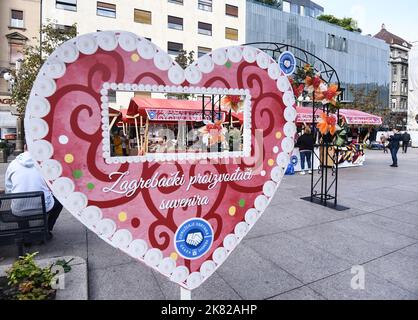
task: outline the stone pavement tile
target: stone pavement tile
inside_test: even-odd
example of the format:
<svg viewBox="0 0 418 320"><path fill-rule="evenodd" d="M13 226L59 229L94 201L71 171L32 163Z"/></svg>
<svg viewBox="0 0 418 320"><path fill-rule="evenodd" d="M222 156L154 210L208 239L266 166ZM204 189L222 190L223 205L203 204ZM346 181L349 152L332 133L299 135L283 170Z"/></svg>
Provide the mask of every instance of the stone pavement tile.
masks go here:
<svg viewBox="0 0 418 320"><path fill-rule="evenodd" d="M365 263L366 274L368 271L378 276L414 294L418 297L418 259L415 257L411 257L400 252L396 252L366 264Z"/></svg>
<svg viewBox="0 0 418 320"><path fill-rule="evenodd" d="M400 234L407 236L414 239L418 239L418 226L406 223L393 219L371 213L371 214L364 215L352 218L352 220L361 223L366 223L373 226L394 232Z"/></svg>
<svg viewBox="0 0 418 320"><path fill-rule="evenodd" d="M351 196L347 196L343 194L345 193L340 193L338 203L344 206L354 209L361 210L364 212L371 212L385 208L386 206L382 204L378 201L376 201L376 199L365 201ZM392 205L397 204L392 202L391 206Z"/></svg>
<svg viewBox="0 0 418 320"><path fill-rule="evenodd" d="M368 242L377 244L381 246L390 251L394 251L412 244L418 240L391 231L389 230L374 226L374 225L363 221L359 221L354 218L350 218L352 219L348 219L332 222L326 225L328 226L332 226L346 233L357 237Z"/></svg>
<svg viewBox="0 0 418 320"><path fill-rule="evenodd" d="M400 185L395 185L391 187L394 189L404 191L417 192L417 189L418 185L416 184L398 184ZM397 193L399 191L393 191Z"/></svg>
<svg viewBox="0 0 418 320"><path fill-rule="evenodd" d="M405 203L399 206L399 209L403 211L418 215L418 201L411 201L413 202ZM418 192L418 185L416 188L417 191L415 192Z"/></svg>
<svg viewBox="0 0 418 320"><path fill-rule="evenodd" d="M88 231L88 241L89 269L101 269L122 264L130 263L135 261L135 260L120 250L112 246L103 240L91 231Z"/></svg>
<svg viewBox="0 0 418 320"><path fill-rule="evenodd" d="M389 208L373 212L375 214L389 218L394 219L401 222L407 223L413 225L418 226L418 214L413 213L406 211L400 206L400 207Z"/></svg>
<svg viewBox="0 0 418 320"><path fill-rule="evenodd" d="M266 234L274 234L279 233L285 231L285 227L282 222L282 221L287 219L287 215L283 208L275 206L269 206L265 211L262 216L258 221L253 227L246 237L247 238L252 238L262 236Z"/></svg>
<svg viewBox="0 0 418 320"><path fill-rule="evenodd" d="M352 264L335 256L332 254L310 244L302 240L287 234L280 234L278 235L268 236L244 242L263 257L275 263L304 283L309 283L342 271L346 269L351 268Z"/></svg>
<svg viewBox="0 0 418 320"><path fill-rule="evenodd" d="M418 244L417 244L410 246L399 251L397 252L401 254L402 254L411 258L417 259L418 261Z"/></svg>
<svg viewBox="0 0 418 320"><path fill-rule="evenodd" d="M286 272L281 269L276 265L261 256L255 251L247 246L241 244L230 256L228 259L217 271L222 278L244 299L255 299L259 300L268 298L301 286L302 283Z"/></svg>
<svg viewBox="0 0 418 320"><path fill-rule="evenodd" d="M269 300L297 300L295 301L302 300L324 300L326 299L310 288L306 286L299 288L292 290L292 291L281 294Z"/></svg>
<svg viewBox="0 0 418 320"><path fill-rule="evenodd" d="M363 240L356 236L347 233L332 224L324 224L324 225L302 229L301 230L291 231L290 234L308 242L312 245L316 246L335 255L340 258L355 264L360 264L381 256L390 252L391 251L380 244Z"/></svg>
<svg viewBox="0 0 418 320"><path fill-rule="evenodd" d="M216 271L213 275L199 287L192 291L192 300L240 300L241 298L228 284L226 281L221 278ZM160 274L154 271L154 275L157 280L166 299L171 300L180 300L180 286L177 284L172 282L167 278Z"/></svg>
<svg viewBox="0 0 418 320"><path fill-rule="evenodd" d="M150 268L139 262L134 262L117 266L112 266L102 269L89 270L89 298L92 300L106 300L110 299L121 300L160 300L165 298Z"/></svg>
<svg viewBox="0 0 418 320"><path fill-rule="evenodd" d="M376 190L368 192L366 192L366 195L379 200L379 202L382 198L389 201L392 201L398 204L402 204L414 201L418 201L418 194L417 190L413 191L400 190L390 187L386 187Z"/></svg>
<svg viewBox="0 0 418 320"><path fill-rule="evenodd" d="M366 271L365 276L365 286L364 290L355 290L351 288L351 282L355 274L351 274L351 269L344 272L311 284L308 286L330 301L331 300L407 300L405 299L413 300L417 298L417 296L408 291L401 288L371 273Z"/></svg>

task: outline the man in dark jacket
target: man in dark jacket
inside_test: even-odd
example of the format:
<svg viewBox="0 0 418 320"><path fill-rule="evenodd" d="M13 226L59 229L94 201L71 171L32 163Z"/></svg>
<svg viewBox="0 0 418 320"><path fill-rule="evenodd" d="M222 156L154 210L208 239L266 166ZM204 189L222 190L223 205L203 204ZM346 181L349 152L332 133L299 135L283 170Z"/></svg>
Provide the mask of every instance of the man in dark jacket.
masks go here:
<svg viewBox="0 0 418 320"><path fill-rule="evenodd" d="M403 153L407 153L408 148L411 138L411 137L409 133L405 131L403 135L402 136L402 141Z"/></svg>
<svg viewBox="0 0 418 320"><path fill-rule="evenodd" d="M392 163L391 167L398 167L397 154L399 150L400 146L400 141L402 141L402 136L397 129L393 129L393 135L389 137L389 150L390 148L393 164Z"/></svg>

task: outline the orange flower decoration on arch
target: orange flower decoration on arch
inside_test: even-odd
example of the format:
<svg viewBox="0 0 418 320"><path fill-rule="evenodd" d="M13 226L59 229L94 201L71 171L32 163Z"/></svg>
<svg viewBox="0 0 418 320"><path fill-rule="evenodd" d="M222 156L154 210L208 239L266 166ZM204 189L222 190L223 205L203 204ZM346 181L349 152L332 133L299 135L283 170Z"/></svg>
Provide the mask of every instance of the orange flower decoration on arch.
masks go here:
<svg viewBox="0 0 418 320"><path fill-rule="evenodd" d="M337 120L335 116L331 115L328 116L327 114L323 112L320 116L321 119L317 125L317 127L320 131L322 135L326 135L329 132L333 137L337 131L341 129L337 124Z"/></svg>
<svg viewBox="0 0 418 320"><path fill-rule="evenodd" d="M316 99L321 100L322 100L322 103L325 104L329 103L333 105L334 106L336 106L336 98L339 94L340 96L341 91L338 91L338 87L336 84L332 84L325 88L327 89L317 93Z"/></svg>

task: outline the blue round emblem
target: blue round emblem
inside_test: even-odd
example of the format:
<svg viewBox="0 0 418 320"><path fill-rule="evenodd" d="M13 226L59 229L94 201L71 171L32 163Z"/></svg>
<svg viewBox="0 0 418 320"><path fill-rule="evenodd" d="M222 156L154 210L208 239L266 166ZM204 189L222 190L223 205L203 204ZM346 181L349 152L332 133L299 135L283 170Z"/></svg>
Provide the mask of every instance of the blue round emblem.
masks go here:
<svg viewBox="0 0 418 320"><path fill-rule="evenodd" d="M292 52L288 51L284 51L280 56L278 61L280 68L287 76L291 75L295 72L296 66L296 59Z"/></svg>
<svg viewBox="0 0 418 320"><path fill-rule="evenodd" d="M184 222L177 230L175 234L175 248L179 255L186 259L193 260L198 259L209 251L213 243L213 231L211 226L206 220L199 218L194 218Z"/></svg>
<svg viewBox="0 0 418 320"><path fill-rule="evenodd" d="M295 155L294 154L291 158L291 162L290 160L291 164L293 164L295 166L298 164L299 160L297 156Z"/></svg>

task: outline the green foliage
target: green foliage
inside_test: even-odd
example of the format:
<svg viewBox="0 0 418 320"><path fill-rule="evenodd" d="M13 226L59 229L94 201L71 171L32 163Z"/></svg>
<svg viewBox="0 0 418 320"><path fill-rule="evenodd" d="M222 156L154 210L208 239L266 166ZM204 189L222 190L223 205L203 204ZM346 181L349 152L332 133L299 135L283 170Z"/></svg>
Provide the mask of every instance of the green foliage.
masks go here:
<svg viewBox="0 0 418 320"><path fill-rule="evenodd" d="M192 51L188 52L184 50L180 50L179 54L176 56L175 61L184 69L185 69L194 62L194 51ZM178 94L177 93L176 98L180 100L185 100L189 99L192 95L188 94Z"/></svg>
<svg viewBox="0 0 418 320"><path fill-rule="evenodd" d="M330 23L336 25L337 25L348 31L355 32L360 32L361 34L362 30L358 27L358 25L357 21L352 18L345 17L345 18L340 19L332 15L322 15L318 17L318 20Z"/></svg>
<svg viewBox="0 0 418 320"><path fill-rule="evenodd" d="M55 266L59 266L63 268L65 274L71 271L72 267L71 268L70 263L74 260L73 258L67 261L63 259L61 260L57 260L51 267Z"/></svg>
<svg viewBox="0 0 418 320"><path fill-rule="evenodd" d="M64 30L56 28L55 24L48 21L48 23L42 27L42 44L38 43L35 45L29 45L24 48L23 53L23 61L19 70L11 72L15 80L12 93L12 99L15 101L18 113L23 116L25 112L26 105L28 101L31 89L41 66L51 53L60 45L64 42L77 36L75 24L71 28Z"/></svg>
<svg viewBox="0 0 418 320"><path fill-rule="evenodd" d="M31 254L27 254L19 258L6 273L9 285L17 289L17 293L15 297L18 300L46 300L55 292L51 287L51 283L54 277L54 276L49 267L45 268L41 268L35 264L34 257L39 253L37 252Z"/></svg>
<svg viewBox="0 0 418 320"><path fill-rule="evenodd" d="M282 8L282 1L280 0L256 0L254 1L269 5Z"/></svg>

